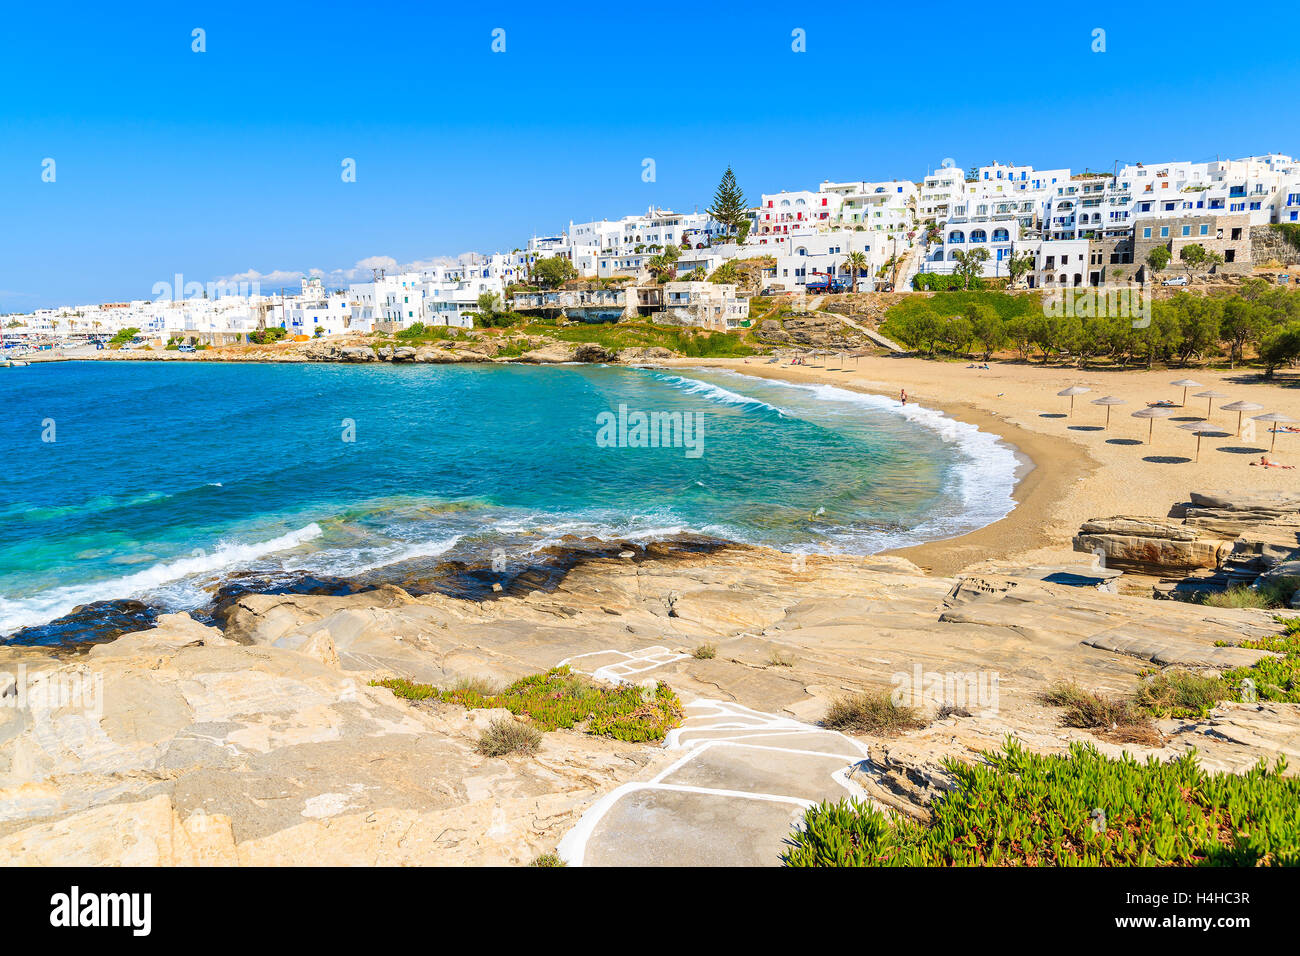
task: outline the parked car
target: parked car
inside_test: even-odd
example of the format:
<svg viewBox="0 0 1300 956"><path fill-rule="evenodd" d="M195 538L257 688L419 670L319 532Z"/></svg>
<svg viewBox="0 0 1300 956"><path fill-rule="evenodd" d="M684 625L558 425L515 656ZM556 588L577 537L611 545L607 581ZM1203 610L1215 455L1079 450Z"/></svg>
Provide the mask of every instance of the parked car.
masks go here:
<svg viewBox="0 0 1300 956"><path fill-rule="evenodd" d="M1186 286L1189 280L1187 276L1183 275L1170 278L1163 281L1162 285L1167 286Z"/></svg>

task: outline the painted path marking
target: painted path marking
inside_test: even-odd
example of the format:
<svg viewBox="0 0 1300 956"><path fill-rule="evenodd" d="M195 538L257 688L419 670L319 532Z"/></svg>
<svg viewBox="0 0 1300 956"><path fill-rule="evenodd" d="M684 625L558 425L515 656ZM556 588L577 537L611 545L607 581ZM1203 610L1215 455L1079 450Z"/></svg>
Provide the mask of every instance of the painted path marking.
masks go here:
<svg viewBox="0 0 1300 956"><path fill-rule="evenodd" d="M560 842L556 852L568 865L582 866L588 846L602 819L622 800L639 792L656 790L715 797L783 803L804 810L819 801L807 794L755 792L739 781L734 788L723 785L707 787L666 782L669 777L713 751L729 749L804 757L841 758L845 764L828 775L848 795L866 799L866 794L851 778L851 772L869 756L865 745L843 734L780 715L761 712L734 702L699 698L685 704L686 717L681 727L669 732L664 743L665 750L684 750L683 755L649 781L628 783L617 788L594 803ZM619 660L588 673L618 682L687 656L653 646L632 654L614 651L599 651L573 657L563 662L614 654ZM764 741L774 737L806 737L808 747L784 746ZM813 749L823 742L826 749ZM824 785L825 778L814 782Z"/></svg>

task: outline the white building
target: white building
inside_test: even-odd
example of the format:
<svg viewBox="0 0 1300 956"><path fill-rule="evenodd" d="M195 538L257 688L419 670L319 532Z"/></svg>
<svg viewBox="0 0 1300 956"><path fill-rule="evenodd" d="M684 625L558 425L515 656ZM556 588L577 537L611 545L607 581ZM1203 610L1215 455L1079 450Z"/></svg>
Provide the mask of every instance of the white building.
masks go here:
<svg viewBox="0 0 1300 956"><path fill-rule="evenodd" d="M663 308L684 324L708 328L723 331L740 327L749 321L748 300L737 297L737 287L732 284L717 284L705 281L671 281L663 286Z"/></svg>

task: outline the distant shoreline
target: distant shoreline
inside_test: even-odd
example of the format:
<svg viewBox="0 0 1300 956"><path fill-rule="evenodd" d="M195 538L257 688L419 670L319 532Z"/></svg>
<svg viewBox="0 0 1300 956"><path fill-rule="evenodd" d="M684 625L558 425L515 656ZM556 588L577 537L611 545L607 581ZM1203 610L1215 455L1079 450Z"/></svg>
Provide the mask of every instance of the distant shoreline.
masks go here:
<svg viewBox="0 0 1300 956"><path fill-rule="evenodd" d="M889 550L883 553L905 558L937 575L947 576L977 561L1004 558L1053 543L1051 537L1042 531L1051 504L1069 485L1097 469L1097 463L1077 454L1073 445L1066 440L1035 434L999 416L966 403L936 400L928 396L913 401L996 436L1015 452L1020 462L1013 496L1017 505L1004 518L959 536ZM725 368L753 376L804 384L815 382L895 399L899 393L882 385L851 380L838 370L801 366L769 365L764 362L724 359L682 359L663 363L673 367L688 366ZM1040 462L1050 462L1050 468L1040 467ZM886 359L893 363L907 360Z"/></svg>
<svg viewBox="0 0 1300 956"><path fill-rule="evenodd" d="M1174 503L1187 501L1190 491L1293 491L1296 471L1250 467L1265 452L1288 465L1300 465L1300 435L1273 435L1260 425L1253 438L1235 436L1237 415L1220 410L1222 403L1245 399L1300 420L1300 392L1289 379L1266 381L1250 370L1077 368L1016 362L992 362L987 370L971 362L948 362L896 356L863 356L847 369L769 364L763 359L682 359L666 361L665 365L727 368L747 374L806 384L828 384L897 399L901 387L908 391L909 400L999 436L1033 463L1013 492L1018 505L1007 517L969 535L891 551L939 574L1006 561L1054 566L1087 558L1073 551L1073 539L1084 520L1121 515L1163 517ZM1226 396L1209 408L1206 400L1189 394L1188 405L1155 425L1148 444L1149 422L1130 416L1153 401L1182 401L1182 390L1170 381L1189 376ZM1178 426L1208 417L1228 436L1203 440L1198 460L1196 437ZM1091 400L1112 395L1124 400L1109 416ZM1077 398L1071 415L1069 399L1057 393L1075 384L1090 390Z"/></svg>

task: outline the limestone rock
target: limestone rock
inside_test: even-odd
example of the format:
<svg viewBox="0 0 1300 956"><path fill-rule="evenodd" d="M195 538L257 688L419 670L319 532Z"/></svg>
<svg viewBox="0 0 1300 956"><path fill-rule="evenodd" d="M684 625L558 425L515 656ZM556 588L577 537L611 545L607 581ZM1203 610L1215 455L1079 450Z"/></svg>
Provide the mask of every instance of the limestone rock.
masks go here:
<svg viewBox="0 0 1300 956"><path fill-rule="evenodd" d="M1085 521L1073 542L1075 551L1101 554L1107 566L1125 567L1157 572L1190 570L1200 568L1217 568L1232 548L1229 542L1196 528L1162 519L1148 518L1117 517Z"/></svg>
<svg viewBox="0 0 1300 956"><path fill-rule="evenodd" d="M458 363L466 360L461 354L450 350L428 346L422 346L416 350L414 361L419 363L448 364ZM470 360L477 360L477 357Z"/></svg>
<svg viewBox="0 0 1300 956"><path fill-rule="evenodd" d="M339 657L331 634L326 628L315 631L297 650L319 661L327 666L336 668L340 666Z"/></svg>
<svg viewBox="0 0 1300 956"><path fill-rule="evenodd" d="M541 348L531 350L518 357L520 362L543 364L557 364L575 361L577 347L568 343L554 343Z"/></svg>
<svg viewBox="0 0 1300 956"><path fill-rule="evenodd" d="M675 353L668 349L658 346L632 347L622 349L617 353L616 361L623 364L639 364L652 363L675 357Z"/></svg>
<svg viewBox="0 0 1300 956"><path fill-rule="evenodd" d="M610 362L614 357L612 353L596 343L580 343L574 351L574 360L579 362L598 363Z"/></svg>

